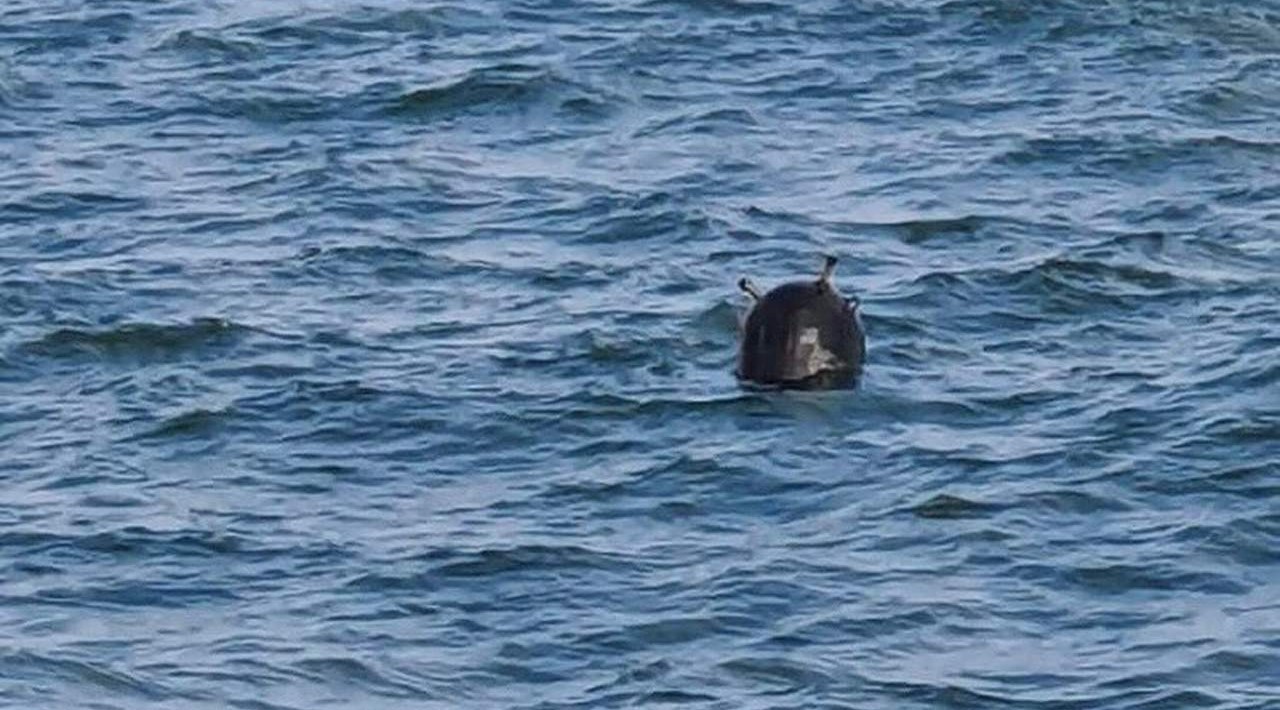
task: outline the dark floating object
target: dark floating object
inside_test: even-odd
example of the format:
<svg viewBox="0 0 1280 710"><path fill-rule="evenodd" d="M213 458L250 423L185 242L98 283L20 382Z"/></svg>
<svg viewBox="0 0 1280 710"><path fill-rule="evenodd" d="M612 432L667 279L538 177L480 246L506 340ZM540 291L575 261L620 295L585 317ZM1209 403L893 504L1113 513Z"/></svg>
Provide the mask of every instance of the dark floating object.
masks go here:
<svg viewBox="0 0 1280 710"><path fill-rule="evenodd" d="M761 385L815 389L853 386L865 360L865 339L856 299L842 297L831 282L837 259L827 256L821 273L816 281L796 281L778 286L764 295L745 277L737 284L755 302L745 318L736 373L739 379Z"/></svg>

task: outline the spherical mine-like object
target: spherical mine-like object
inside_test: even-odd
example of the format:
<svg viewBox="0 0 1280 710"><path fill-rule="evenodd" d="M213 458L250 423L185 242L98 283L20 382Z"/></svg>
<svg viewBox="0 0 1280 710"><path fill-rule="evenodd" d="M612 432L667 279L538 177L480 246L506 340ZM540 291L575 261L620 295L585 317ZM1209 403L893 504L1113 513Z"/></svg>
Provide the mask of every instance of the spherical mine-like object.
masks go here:
<svg viewBox="0 0 1280 710"><path fill-rule="evenodd" d="M755 300L744 321L736 374L740 380L761 385L807 388L825 388L847 386L855 384L865 359L865 339L856 299L845 299L836 289L831 279L837 259L828 256L818 280L783 284L763 295L745 278L739 282L740 288Z"/></svg>

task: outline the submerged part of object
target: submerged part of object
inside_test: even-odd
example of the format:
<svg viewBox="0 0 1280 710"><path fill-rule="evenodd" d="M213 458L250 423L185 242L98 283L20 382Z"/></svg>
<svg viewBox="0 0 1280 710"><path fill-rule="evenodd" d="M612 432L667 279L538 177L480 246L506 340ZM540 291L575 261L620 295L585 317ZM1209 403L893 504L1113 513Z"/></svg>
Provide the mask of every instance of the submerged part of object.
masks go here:
<svg viewBox="0 0 1280 710"><path fill-rule="evenodd" d="M764 295L746 278L739 280L739 287L755 301L745 319L736 374L740 379L765 385L824 388L852 384L860 372L865 356L865 339L856 299L843 299L831 280L838 259L828 255L819 277L813 281L792 282L776 287Z"/></svg>

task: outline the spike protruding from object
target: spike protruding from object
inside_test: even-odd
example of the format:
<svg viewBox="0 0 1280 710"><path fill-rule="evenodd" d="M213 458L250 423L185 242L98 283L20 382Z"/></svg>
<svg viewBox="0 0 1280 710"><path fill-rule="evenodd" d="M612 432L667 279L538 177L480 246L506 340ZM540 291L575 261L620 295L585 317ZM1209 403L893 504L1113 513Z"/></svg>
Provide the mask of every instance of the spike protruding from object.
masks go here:
<svg viewBox="0 0 1280 710"><path fill-rule="evenodd" d="M830 255L825 256L823 266L819 278L819 282L830 285L838 261L837 257Z"/></svg>

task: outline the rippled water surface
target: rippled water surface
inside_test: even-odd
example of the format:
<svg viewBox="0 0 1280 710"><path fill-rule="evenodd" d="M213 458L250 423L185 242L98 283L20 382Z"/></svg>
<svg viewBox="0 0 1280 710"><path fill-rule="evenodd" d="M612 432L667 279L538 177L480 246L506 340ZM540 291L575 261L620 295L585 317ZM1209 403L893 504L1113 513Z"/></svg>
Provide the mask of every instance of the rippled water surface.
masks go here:
<svg viewBox="0 0 1280 710"><path fill-rule="evenodd" d="M51 708L829 708L1280 709L1280 4L1270 0L978 0L459 2L6 0L0 13L0 705ZM841 256L838 284L864 302L869 364L859 390L816 394L743 391L731 376L743 274L766 286L815 273L823 252Z"/></svg>

